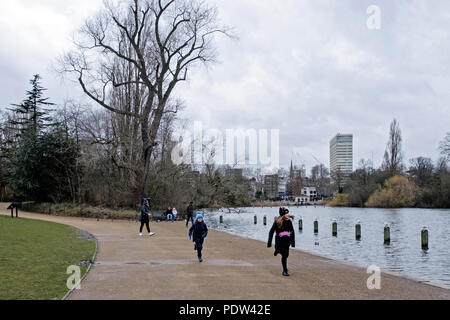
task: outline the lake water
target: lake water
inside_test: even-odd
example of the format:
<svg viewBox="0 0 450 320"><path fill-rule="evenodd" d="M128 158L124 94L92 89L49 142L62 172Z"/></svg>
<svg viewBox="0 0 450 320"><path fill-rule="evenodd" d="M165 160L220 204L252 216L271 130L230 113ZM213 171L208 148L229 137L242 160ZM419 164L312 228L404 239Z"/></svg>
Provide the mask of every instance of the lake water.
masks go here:
<svg viewBox="0 0 450 320"><path fill-rule="evenodd" d="M353 262L363 266L375 265L383 269L443 284L450 285L450 210L410 209L375 209L315 207L290 207L291 214L295 215L294 226L296 233L296 245L297 249ZM209 227L232 234L263 241L267 241L269 231L278 212L279 208L242 208L243 213L228 213L227 209L207 212L205 218ZM425 252L421 246L421 231L424 226L428 227L429 233L429 249ZM389 245L384 244L384 226L387 221L391 230L391 241ZM362 228L362 237L360 241L355 240L355 224L360 221ZM332 237L332 222L335 218L338 224L338 237ZM319 222L319 233L315 235L313 226L316 218ZM303 232L298 231L298 223L301 217L303 221ZM267 216L267 226L263 225L263 216ZM258 225L254 224L254 215L258 216ZM220 224L220 215L223 215L224 223Z"/></svg>

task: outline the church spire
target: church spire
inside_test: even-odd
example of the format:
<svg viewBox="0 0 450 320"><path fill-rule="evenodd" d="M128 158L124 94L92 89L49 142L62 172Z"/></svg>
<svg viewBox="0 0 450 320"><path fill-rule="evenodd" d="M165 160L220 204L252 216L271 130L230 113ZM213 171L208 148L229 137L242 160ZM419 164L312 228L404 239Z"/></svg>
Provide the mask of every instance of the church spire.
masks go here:
<svg viewBox="0 0 450 320"><path fill-rule="evenodd" d="M294 171L293 160L291 160L290 173L290 178L293 179L294 177Z"/></svg>

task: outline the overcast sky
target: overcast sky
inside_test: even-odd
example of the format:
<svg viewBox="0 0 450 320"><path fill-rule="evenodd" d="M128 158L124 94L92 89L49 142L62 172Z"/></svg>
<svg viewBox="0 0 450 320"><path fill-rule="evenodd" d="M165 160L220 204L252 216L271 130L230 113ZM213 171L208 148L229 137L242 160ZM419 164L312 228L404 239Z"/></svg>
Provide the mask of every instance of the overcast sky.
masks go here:
<svg viewBox="0 0 450 320"><path fill-rule="evenodd" d="M406 159L423 155L437 160L439 143L450 129L450 4L448 0L370 0L209 0L217 4L222 22L234 28L238 40L221 39L217 41L219 56L217 64L191 71L190 81L182 85L176 92L185 102L187 109L179 116L191 120L202 120L205 127L223 129L244 128L249 129L280 128L281 142L281 165L287 165L292 157L297 164L304 163L309 170L316 163L312 154L329 167L329 141L337 133L354 133L354 165L362 158L373 159L376 166L380 165L387 141L389 125L394 117L399 120L403 135L403 148ZM70 48L72 34L85 18L101 6L101 0L15 0L0 2L0 104L2 108L22 100L30 78L36 73L42 74L49 95L56 104L67 98L80 99L82 95L77 85L67 82L63 84L52 69L52 64L63 51ZM369 16L366 11L370 4L381 7L381 30L369 30L366 23Z"/></svg>

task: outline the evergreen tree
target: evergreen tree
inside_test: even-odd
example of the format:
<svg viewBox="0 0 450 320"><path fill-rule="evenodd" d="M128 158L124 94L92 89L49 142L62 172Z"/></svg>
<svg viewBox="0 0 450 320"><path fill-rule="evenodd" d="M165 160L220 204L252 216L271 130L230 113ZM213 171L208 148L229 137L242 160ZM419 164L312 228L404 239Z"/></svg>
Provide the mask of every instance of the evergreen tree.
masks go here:
<svg viewBox="0 0 450 320"><path fill-rule="evenodd" d="M26 196L29 200L59 202L65 200L73 200L75 196L75 191L77 188L76 177L80 170L76 164L76 160L80 155L80 151L75 139L66 135L62 128L57 127L49 131L45 132L36 138L31 130L24 132L17 147L12 155L9 167L9 174L13 188Z"/></svg>
<svg viewBox="0 0 450 320"><path fill-rule="evenodd" d="M9 122L19 131L17 135L20 136L26 131L30 131L34 136L38 136L44 129L52 125L52 118L48 115L52 110L45 107L54 106L54 103L49 102L49 98L44 98L43 95L47 89L43 88L40 83L41 78L38 74L33 76L33 79L29 82L32 86L31 90L27 91L25 100L21 103L11 105L16 108L8 109L15 113L16 117Z"/></svg>

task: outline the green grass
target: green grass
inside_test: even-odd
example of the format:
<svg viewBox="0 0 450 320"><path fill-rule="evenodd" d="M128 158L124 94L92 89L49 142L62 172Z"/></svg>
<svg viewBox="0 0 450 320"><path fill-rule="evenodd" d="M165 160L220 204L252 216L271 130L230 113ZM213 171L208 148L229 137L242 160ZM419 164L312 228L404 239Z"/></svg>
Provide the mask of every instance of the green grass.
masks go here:
<svg viewBox="0 0 450 320"><path fill-rule="evenodd" d="M42 300L61 299L68 291L66 284L67 280L70 275L66 274L67 268L72 265L76 265L81 261L88 261L92 259L96 245L95 241L83 238L79 230L63 225L41 221L22 219L16 219L0 216L0 300ZM81 266L82 277L87 271L87 266Z"/></svg>

